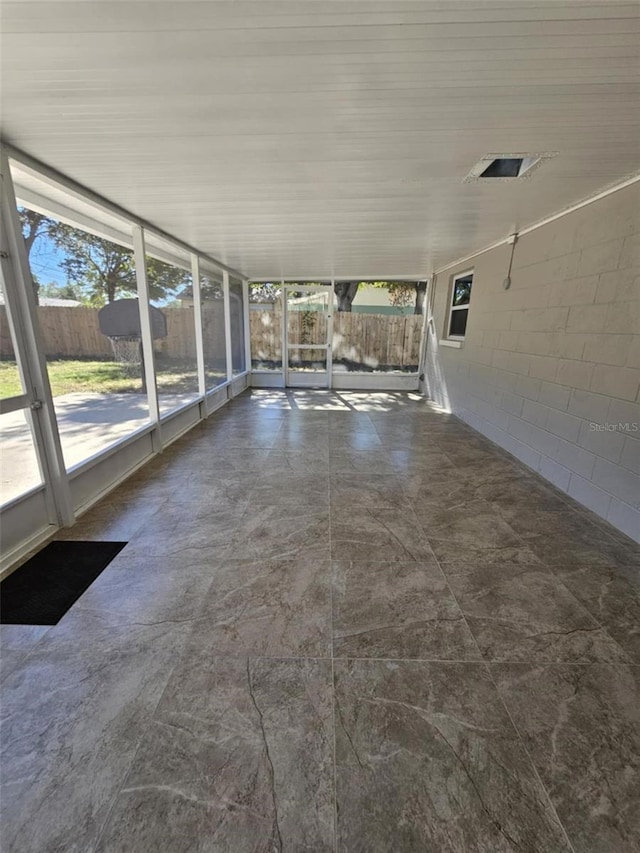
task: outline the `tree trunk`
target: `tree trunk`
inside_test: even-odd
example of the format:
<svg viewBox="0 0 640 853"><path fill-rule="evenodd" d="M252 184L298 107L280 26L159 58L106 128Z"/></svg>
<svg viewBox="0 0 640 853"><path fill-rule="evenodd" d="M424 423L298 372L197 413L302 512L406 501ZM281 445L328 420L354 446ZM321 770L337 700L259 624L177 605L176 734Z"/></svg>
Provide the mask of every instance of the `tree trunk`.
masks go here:
<svg viewBox="0 0 640 853"><path fill-rule="evenodd" d="M423 313L424 304L427 286L427 281L421 281L416 283L416 298L414 312L415 315L419 315Z"/></svg>
<svg viewBox="0 0 640 853"><path fill-rule="evenodd" d="M28 210L24 214L26 223L28 227L25 234L23 226L23 234L27 257L28 261L34 242L39 235L42 224L46 220L45 216L34 211ZM34 290L36 304L39 304L39 283L35 275L32 275L33 286Z"/></svg>
<svg viewBox="0 0 640 853"><path fill-rule="evenodd" d="M334 288L338 301L338 312L351 312L352 308L352 304L356 295L359 286L359 282L337 282L334 284Z"/></svg>

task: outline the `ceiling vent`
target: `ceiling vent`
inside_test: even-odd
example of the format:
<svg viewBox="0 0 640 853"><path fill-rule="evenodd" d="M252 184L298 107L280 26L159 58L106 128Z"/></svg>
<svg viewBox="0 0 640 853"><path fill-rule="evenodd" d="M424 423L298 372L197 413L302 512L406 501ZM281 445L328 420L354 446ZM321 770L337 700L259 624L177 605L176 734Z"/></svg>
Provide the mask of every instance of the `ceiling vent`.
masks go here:
<svg viewBox="0 0 640 853"><path fill-rule="evenodd" d="M528 178L545 160L556 155L552 153L509 153L507 154L489 154L482 158L473 168L463 181L467 182L503 181Z"/></svg>

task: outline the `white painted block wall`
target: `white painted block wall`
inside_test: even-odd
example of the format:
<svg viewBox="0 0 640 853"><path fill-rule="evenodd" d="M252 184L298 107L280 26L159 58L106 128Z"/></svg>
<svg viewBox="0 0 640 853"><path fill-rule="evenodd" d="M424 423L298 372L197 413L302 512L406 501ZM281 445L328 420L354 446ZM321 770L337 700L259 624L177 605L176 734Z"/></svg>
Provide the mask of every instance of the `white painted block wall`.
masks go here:
<svg viewBox="0 0 640 853"><path fill-rule="evenodd" d="M511 246L502 246L437 275L426 371L426 391L455 414L632 538L640 542L640 183L636 183L522 236L515 247L511 288L505 291L501 285L507 273ZM472 267L475 273L465 342L459 350L437 344L445 335L452 276Z"/></svg>

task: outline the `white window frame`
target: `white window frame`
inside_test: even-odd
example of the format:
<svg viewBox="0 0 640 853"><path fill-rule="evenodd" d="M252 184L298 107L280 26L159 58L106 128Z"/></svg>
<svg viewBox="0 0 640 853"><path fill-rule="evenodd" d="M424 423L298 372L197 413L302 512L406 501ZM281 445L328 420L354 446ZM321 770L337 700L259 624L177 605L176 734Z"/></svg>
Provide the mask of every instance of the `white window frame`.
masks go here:
<svg viewBox="0 0 640 853"><path fill-rule="evenodd" d="M469 311L471 302L471 293L473 288L474 268L469 270L455 274L451 279L448 303L448 308L446 316L445 341L448 341L460 343L464 342L466 335L466 326L465 329L465 335L455 335L450 333L452 316L454 311L463 310ZM469 302L463 305L455 306L453 304L456 282L461 279L471 276L472 282Z"/></svg>

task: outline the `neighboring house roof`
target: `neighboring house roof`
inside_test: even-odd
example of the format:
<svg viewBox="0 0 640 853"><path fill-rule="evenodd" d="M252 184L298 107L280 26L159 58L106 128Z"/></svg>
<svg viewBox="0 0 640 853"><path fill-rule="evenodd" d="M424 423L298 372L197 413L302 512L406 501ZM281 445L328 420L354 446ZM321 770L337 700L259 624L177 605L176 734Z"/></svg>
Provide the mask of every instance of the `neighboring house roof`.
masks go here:
<svg viewBox="0 0 640 853"><path fill-rule="evenodd" d="M43 296L39 298L39 305L43 307L75 307L83 305L80 301L70 299L51 297L45 297ZM0 305L5 305L4 293L0 293Z"/></svg>

